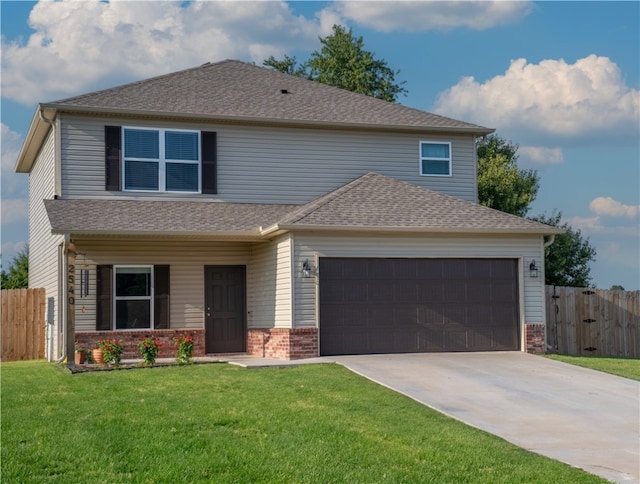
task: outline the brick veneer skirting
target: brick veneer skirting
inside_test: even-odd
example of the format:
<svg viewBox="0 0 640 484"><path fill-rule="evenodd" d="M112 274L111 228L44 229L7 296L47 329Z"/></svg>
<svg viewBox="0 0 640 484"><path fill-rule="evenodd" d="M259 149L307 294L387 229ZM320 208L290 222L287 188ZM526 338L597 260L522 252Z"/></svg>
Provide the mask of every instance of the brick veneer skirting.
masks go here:
<svg viewBox="0 0 640 484"><path fill-rule="evenodd" d="M546 353L545 336L545 325L538 323L525 323L525 349L527 353L540 354Z"/></svg>
<svg viewBox="0 0 640 484"><path fill-rule="evenodd" d="M184 330L170 329L168 330L114 331L88 332L76 332L75 337L76 345L88 350L98 347L97 342L102 339L116 339L124 341L125 345L123 356L126 359L140 359L140 354L137 346L139 341L149 336L158 338L162 346L157 357L162 358L176 357L176 347L172 339L180 335L189 335L194 339L193 356L205 356L205 334L204 330Z"/></svg>
<svg viewBox="0 0 640 484"><path fill-rule="evenodd" d="M319 355L318 336L318 328L249 328L247 338L247 354L262 357L290 360L317 357Z"/></svg>

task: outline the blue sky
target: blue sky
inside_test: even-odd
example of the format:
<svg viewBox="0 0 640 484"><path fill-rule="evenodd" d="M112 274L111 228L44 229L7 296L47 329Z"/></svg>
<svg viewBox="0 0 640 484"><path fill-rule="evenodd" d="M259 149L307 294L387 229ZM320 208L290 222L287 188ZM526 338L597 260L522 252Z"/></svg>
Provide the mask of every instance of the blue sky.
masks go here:
<svg viewBox="0 0 640 484"><path fill-rule="evenodd" d="M397 77L410 92L398 100L404 105L495 128L498 134L520 145L519 166L539 171L541 187L528 215L562 211L563 219L589 239L598 252L591 273L595 285L604 289L619 283L629 290L640 289L640 2L246 2L0 2L2 38L1 80L2 202L2 264L5 269L27 240L27 175L12 173L16 158L38 102L47 102L230 57L259 64L271 54L280 59L285 53L305 60L319 46L318 37L329 34L334 23L345 25L364 38L365 46L401 73Z"/></svg>

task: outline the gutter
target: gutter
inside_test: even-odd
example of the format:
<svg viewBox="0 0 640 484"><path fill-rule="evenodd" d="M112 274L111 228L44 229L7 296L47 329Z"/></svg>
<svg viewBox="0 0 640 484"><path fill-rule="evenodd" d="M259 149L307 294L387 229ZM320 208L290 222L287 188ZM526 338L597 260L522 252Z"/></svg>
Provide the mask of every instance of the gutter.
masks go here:
<svg viewBox="0 0 640 484"><path fill-rule="evenodd" d="M45 109L50 109L56 112L63 112L81 114L105 114L126 117L145 117L201 120L263 125L292 127L292 126L324 128L329 129L358 129L382 131L419 132L425 133L438 132L444 132L464 134L471 134L477 137L494 133L495 129L481 126L463 127L396 125L361 123L338 123L330 121L306 119L263 118L250 116L235 116L215 114L184 113L144 110L124 110L118 108L80 106L53 103L40 105Z"/></svg>
<svg viewBox="0 0 640 484"><path fill-rule="evenodd" d="M290 224L275 224L265 229L260 228L261 235L265 236L274 235L290 231L329 231L352 232L380 232L403 233L472 234L492 234L547 235L552 236L552 241L556 234L565 232L564 230L551 227L547 229L473 228L474 227L466 228L444 227L425 228L388 226L347 226L317 225L306 224L302 225Z"/></svg>

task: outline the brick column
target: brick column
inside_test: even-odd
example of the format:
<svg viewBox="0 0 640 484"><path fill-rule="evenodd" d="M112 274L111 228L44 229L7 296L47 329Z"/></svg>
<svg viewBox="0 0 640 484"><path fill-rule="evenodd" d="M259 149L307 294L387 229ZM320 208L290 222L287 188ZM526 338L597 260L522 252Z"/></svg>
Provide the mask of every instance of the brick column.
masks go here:
<svg viewBox="0 0 640 484"><path fill-rule="evenodd" d="M527 353L538 354L542 354L546 353L545 325L538 323L525 323L525 350Z"/></svg>

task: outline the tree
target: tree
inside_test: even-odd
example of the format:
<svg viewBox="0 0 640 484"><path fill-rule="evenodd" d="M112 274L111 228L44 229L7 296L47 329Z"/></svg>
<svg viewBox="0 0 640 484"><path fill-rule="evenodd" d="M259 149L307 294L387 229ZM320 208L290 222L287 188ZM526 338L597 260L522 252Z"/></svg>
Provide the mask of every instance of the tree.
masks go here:
<svg viewBox="0 0 640 484"><path fill-rule="evenodd" d="M517 151L519 146L496 135L491 135L478 145L477 151L478 165L478 199L480 204L492 208L522 217L526 215L537 194L539 187L539 176L535 170L525 170L518 168L517 163L518 156Z"/></svg>
<svg viewBox="0 0 640 484"><path fill-rule="evenodd" d="M588 239L583 238L580 230L574 230L565 222L561 224L561 212L554 213L549 216L539 215L530 219L532 220L565 229L565 233L556 235L554 243L545 250L545 284L552 285L575 287L589 287L591 283L589 262L595 261L596 250L590 244Z"/></svg>
<svg viewBox="0 0 640 484"><path fill-rule="evenodd" d="M622 285L618 285L616 284L617 285L612 285L610 288L610 290L615 290L624 291L625 289Z"/></svg>
<svg viewBox="0 0 640 484"><path fill-rule="evenodd" d="M407 90L402 86L404 82L396 83L395 76L400 73L389 68L386 61L375 59L374 53L364 50L363 37L354 37L351 30L338 25L334 25L332 34L324 38L319 38L323 48L319 51L314 51L306 62L298 65L296 58L287 56L282 60L276 60L272 55L262 64L284 73L294 75L337 87L388 101L395 102L399 94L406 94Z"/></svg>
<svg viewBox="0 0 640 484"><path fill-rule="evenodd" d="M11 289L28 288L28 247L21 251L14 257L7 273L3 271L0 272L0 286L4 289Z"/></svg>

